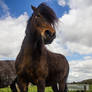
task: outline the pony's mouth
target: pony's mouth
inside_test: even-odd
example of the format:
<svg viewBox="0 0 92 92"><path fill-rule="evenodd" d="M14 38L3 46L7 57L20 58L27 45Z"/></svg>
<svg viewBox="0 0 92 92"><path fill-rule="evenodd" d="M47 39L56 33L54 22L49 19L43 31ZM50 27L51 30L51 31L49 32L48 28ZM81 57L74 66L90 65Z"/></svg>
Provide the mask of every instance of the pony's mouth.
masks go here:
<svg viewBox="0 0 92 92"><path fill-rule="evenodd" d="M48 37L44 38L44 44L51 44L51 42L55 39L56 35L55 35L51 37Z"/></svg>

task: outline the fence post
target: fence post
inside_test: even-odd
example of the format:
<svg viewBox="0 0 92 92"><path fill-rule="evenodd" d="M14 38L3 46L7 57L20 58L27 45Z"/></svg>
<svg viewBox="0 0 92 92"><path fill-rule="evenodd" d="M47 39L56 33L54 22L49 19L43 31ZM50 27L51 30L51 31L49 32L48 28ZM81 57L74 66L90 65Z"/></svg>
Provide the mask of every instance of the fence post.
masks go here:
<svg viewBox="0 0 92 92"><path fill-rule="evenodd" d="M86 85L84 85L84 92L86 92Z"/></svg>

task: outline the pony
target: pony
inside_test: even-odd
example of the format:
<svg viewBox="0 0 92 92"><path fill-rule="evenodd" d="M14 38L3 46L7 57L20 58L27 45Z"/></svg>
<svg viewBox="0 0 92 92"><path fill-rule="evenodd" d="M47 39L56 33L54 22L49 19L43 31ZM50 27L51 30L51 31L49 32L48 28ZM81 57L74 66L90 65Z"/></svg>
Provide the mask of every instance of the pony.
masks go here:
<svg viewBox="0 0 92 92"><path fill-rule="evenodd" d="M28 92L28 86L29 82L30 82L35 85L37 85L37 88L38 92L44 92L45 88L45 86L51 86L54 92L67 92L67 85L66 83L69 71L69 65L67 60L64 55L54 53L48 50L45 46L47 43L47 45L52 43L56 36L55 26L55 22L58 21L58 18L57 18L55 13L47 4L43 3L41 3L37 8L33 6L31 6L33 11L33 13L31 17L29 19L27 23L27 28L26 28L24 40L23 40L21 48L18 55L16 59L15 65L17 76L17 81L20 91L21 92ZM58 89L57 85L58 83L59 87Z"/></svg>
<svg viewBox="0 0 92 92"><path fill-rule="evenodd" d="M17 91L16 86L16 81L15 83L16 79L15 81L16 77L16 73L15 66L15 61L13 60L1 60L0 63L0 88L4 88L10 85L10 89L11 87L12 92L16 92Z"/></svg>

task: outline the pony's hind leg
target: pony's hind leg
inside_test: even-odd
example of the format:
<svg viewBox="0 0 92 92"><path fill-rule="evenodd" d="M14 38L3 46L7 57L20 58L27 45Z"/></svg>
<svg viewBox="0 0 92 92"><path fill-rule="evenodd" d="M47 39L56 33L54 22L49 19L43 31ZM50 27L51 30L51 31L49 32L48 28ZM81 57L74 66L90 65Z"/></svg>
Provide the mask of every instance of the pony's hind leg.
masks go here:
<svg viewBox="0 0 92 92"><path fill-rule="evenodd" d="M55 92L59 92L57 85L57 84L58 83L52 85L53 92L54 91Z"/></svg>

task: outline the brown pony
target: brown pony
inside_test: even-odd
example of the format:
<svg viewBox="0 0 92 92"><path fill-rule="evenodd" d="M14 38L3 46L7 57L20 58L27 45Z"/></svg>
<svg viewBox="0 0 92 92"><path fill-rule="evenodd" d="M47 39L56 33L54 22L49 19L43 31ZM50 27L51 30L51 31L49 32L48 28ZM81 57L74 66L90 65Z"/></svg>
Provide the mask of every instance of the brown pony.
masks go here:
<svg viewBox="0 0 92 92"><path fill-rule="evenodd" d="M54 27L54 23L57 19L57 18L54 12L50 7L43 3L41 3L37 8L32 6L33 11L34 11L31 18L28 21L27 27L26 30L26 35L24 39L22 44L21 49L16 59L16 64L15 64L17 75L18 76L17 81L19 86L20 92L27 92L28 90L28 83L30 82L35 85L37 85L38 92L44 92L45 86L51 86L54 92L67 92L67 87L66 83L68 75L69 70L69 66L67 61L65 57L63 55L50 52L45 46L45 44L50 44L53 40L55 38L56 34ZM59 88L58 90L57 83L59 84Z"/></svg>
<svg viewBox="0 0 92 92"><path fill-rule="evenodd" d="M13 60L0 60L0 88L4 88L10 85L10 87L12 91L12 92L16 92L17 91L16 86L16 74L15 65L15 61Z"/></svg>

